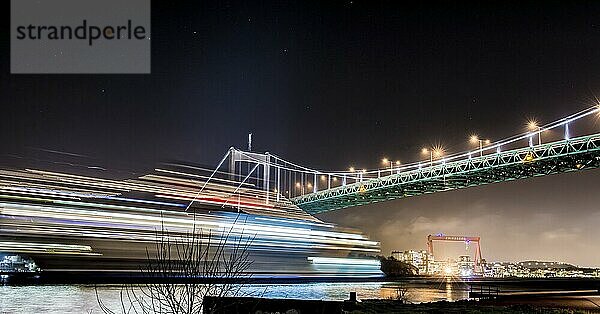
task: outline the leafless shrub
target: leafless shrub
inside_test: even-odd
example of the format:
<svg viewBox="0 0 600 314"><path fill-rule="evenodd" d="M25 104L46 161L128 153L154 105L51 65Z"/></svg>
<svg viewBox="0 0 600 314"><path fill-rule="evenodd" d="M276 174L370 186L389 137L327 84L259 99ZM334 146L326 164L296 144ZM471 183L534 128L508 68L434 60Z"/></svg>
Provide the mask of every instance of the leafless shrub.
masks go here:
<svg viewBox="0 0 600 314"><path fill-rule="evenodd" d="M145 284L125 284L120 291L120 309L115 311L106 306L99 296L96 288L96 294L99 306L103 312L108 314L123 313L155 313L180 314L202 313L204 296L239 296L241 290L252 278L248 270L253 261L249 258L249 248L255 237L245 235L243 227L245 222L238 222L239 215L230 228L217 231L198 228L195 223L191 231L183 233L173 233L166 229L163 222L157 231L153 250L146 249L147 264L141 270Z"/></svg>
<svg viewBox="0 0 600 314"><path fill-rule="evenodd" d="M388 298L389 299L399 301L403 303L409 303L410 294L410 290L407 283L403 281L399 281L394 288L394 293L396 293Z"/></svg>

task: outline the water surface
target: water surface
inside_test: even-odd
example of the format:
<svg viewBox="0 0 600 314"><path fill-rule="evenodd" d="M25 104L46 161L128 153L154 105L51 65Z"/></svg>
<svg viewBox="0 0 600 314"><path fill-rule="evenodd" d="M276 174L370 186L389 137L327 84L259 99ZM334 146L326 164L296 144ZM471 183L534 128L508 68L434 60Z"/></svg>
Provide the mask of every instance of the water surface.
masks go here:
<svg viewBox="0 0 600 314"><path fill-rule="evenodd" d="M248 285L242 289L242 293L248 295L258 295L269 298L287 298L333 300L343 300L348 298L350 292L355 291L359 299L394 298L406 291L406 298L411 302L426 302L444 300L453 301L468 298L468 286L464 283L440 280L439 282L427 283L417 281L403 282L334 283L273 284ZM95 287L86 285L49 285L47 286L0 286L0 313L102 313L97 301ZM122 290L119 285L102 285L97 288L98 295L106 305L112 309L118 310L120 306L119 296Z"/></svg>

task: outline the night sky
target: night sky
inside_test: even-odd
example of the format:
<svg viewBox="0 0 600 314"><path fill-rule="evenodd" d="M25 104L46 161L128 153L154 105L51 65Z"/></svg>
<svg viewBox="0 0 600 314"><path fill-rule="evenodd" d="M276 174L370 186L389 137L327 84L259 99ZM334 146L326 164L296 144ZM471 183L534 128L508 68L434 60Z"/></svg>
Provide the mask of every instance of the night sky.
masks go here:
<svg viewBox="0 0 600 314"><path fill-rule="evenodd" d="M497 139L521 132L527 119L533 117L543 123L594 105L593 99L600 94L600 3L450 2L423 2L413 6L396 1L352 1L279 1L275 2L196 1L182 2L152 1L152 75L10 75L9 5L6 0L0 46L0 99L2 106L0 125L0 160L3 167L19 167L71 157L72 168L94 166L125 171L141 172L169 159L214 166L230 146L245 148L248 133L254 133L253 147L318 169L345 169L350 166L374 168L383 157L415 162L423 145L442 144L451 152L466 150L468 135L475 132L486 138ZM436 194L325 214L320 218L359 228L381 242L385 254L394 249L424 249L426 235L439 232L482 236L483 257L493 260L546 259L600 266L600 251L594 240L600 237L597 189L600 172L592 171Z"/></svg>

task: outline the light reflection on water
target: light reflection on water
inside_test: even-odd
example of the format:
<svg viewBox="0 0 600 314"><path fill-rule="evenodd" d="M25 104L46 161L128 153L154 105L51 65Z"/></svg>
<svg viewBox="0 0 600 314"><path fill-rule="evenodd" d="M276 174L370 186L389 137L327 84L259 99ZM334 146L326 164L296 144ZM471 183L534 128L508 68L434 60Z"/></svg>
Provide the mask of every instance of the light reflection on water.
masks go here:
<svg viewBox="0 0 600 314"><path fill-rule="evenodd" d="M400 291L406 291L406 298L411 302L427 302L443 300L453 301L468 298L468 287L464 283L442 281L430 283L411 281L409 282L392 282L344 283L319 283L251 285L243 289L243 293L250 295L259 295L270 298L283 298L343 300L348 298L350 292L356 291L359 299L395 298ZM81 285L55 285L51 286L0 286L0 313L90 313L102 313L98 306L94 287ZM112 286L104 285L98 287L98 293L103 302L110 308L118 309L120 305L119 298L121 287L116 285Z"/></svg>

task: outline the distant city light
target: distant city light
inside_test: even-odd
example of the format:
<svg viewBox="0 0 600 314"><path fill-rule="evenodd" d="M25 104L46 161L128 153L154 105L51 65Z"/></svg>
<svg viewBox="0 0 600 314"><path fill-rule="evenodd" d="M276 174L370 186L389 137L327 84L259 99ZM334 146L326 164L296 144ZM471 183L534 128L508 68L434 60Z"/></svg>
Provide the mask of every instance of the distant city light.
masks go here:
<svg viewBox="0 0 600 314"><path fill-rule="evenodd" d="M452 275L454 272L453 268L449 266L446 266L444 269L444 273L447 275Z"/></svg>

